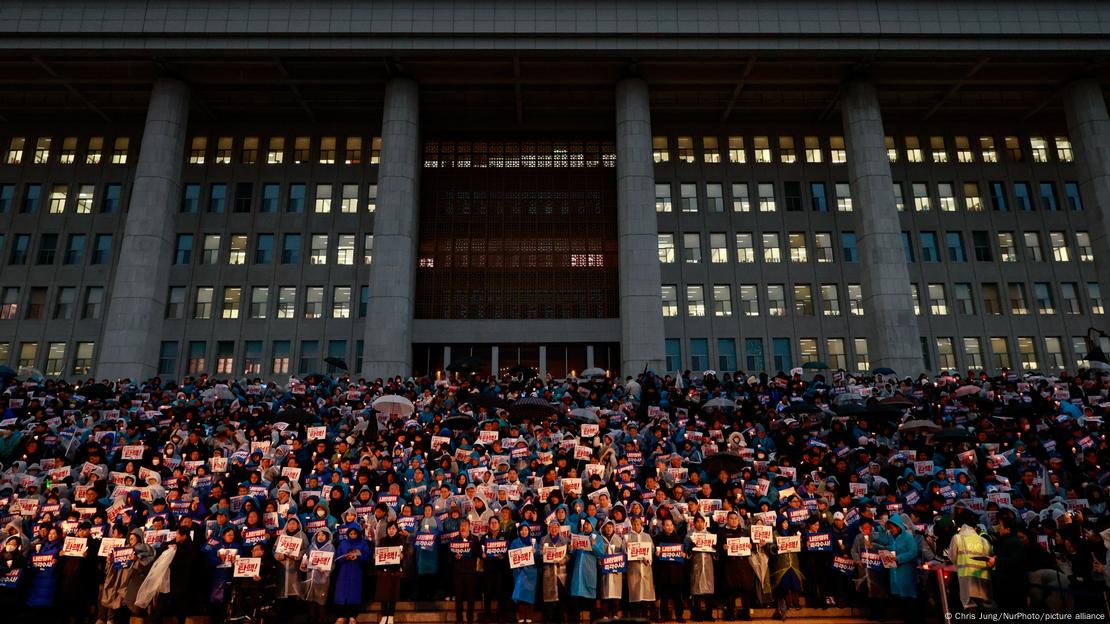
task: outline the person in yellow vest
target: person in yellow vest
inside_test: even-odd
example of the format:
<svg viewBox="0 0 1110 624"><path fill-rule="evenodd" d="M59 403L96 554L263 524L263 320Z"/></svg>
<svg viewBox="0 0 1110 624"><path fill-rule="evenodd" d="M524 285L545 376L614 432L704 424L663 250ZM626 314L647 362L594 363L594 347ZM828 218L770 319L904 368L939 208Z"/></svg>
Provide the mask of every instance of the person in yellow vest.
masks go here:
<svg viewBox="0 0 1110 624"><path fill-rule="evenodd" d="M952 539L947 552L948 559L955 563L962 607L966 610L975 609L995 609L995 604L992 598L991 570L995 562L991 543L977 532L974 516L965 513L960 519L960 529Z"/></svg>

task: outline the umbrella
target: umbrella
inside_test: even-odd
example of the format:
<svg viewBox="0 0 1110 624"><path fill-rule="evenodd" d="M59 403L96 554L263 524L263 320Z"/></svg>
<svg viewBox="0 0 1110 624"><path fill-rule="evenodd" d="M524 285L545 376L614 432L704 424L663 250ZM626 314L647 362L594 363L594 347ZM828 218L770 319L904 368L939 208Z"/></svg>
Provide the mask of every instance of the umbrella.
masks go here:
<svg viewBox="0 0 1110 624"><path fill-rule="evenodd" d="M830 367L825 362L821 361L809 361L811 362L806 362L801 365L803 369L812 369L816 370L829 369Z"/></svg>
<svg viewBox="0 0 1110 624"><path fill-rule="evenodd" d="M115 393L105 385L101 383L95 383L89 385L83 386L75 391L75 394L86 397L88 399L108 399L114 397Z"/></svg>
<svg viewBox="0 0 1110 624"><path fill-rule="evenodd" d="M523 397L511 405L510 412L512 416L519 419L526 418L542 418L552 413L556 410L549 402L542 398L538 397Z"/></svg>
<svg viewBox="0 0 1110 624"><path fill-rule="evenodd" d="M832 402L837 405L843 405L853 403L861 403L865 400L861 394L852 392L844 392L833 397Z"/></svg>
<svg viewBox="0 0 1110 624"><path fill-rule="evenodd" d="M7 366L0 365L0 378L12 378L17 376L17 372L13 369Z"/></svg>
<svg viewBox="0 0 1110 624"><path fill-rule="evenodd" d="M485 363L482 358L475 356L467 356L452 362L448 365L447 370L457 372L469 373L478 371L482 369Z"/></svg>
<svg viewBox="0 0 1110 624"><path fill-rule="evenodd" d="M970 442L975 440L975 436L966 429L959 427L948 427L930 436L932 440L938 442Z"/></svg>
<svg viewBox="0 0 1110 624"><path fill-rule="evenodd" d="M903 407L912 407L915 403L903 395L897 393L896 395L884 398L879 401L880 404L885 405Z"/></svg>
<svg viewBox="0 0 1110 624"><path fill-rule="evenodd" d="M956 397L961 397L974 394L979 394L982 389L981 387L973 384L969 384L958 388L953 392Z"/></svg>
<svg viewBox="0 0 1110 624"><path fill-rule="evenodd" d="M940 431L941 427L932 421L924 419L915 419L903 423L898 427L898 431L903 433L920 431L935 432Z"/></svg>
<svg viewBox="0 0 1110 624"><path fill-rule="evenodd" d="M236 398L229 388L226 384L217 384L214 387L204 390L201 395L203 399L226 400L230 401Z"/></svg>
<svg viewBox="0 0 1110 624"><path fill-rule="evenodd" d="M880 367L872 370L872 374L880 375L891 375L896 374L894 370L888 367Z"/></svg>
<svg viewBox="0 0 1110 624"><path fill-rule="evenodd" d="M736 409L736 402L725 397L718 397L709 400L702 405L702 409Z"/></svg>
<svg viewBox="0 0 1110 624"><path fill-rule="evenodd" d="M604 370L597 367L591 367L583 370L579 376L581 378L606 377L606 373Z"/></svg>
<svg viewBox="0 0 1110 624"><path fill-rule="evenodd" d="M581 423L587 423L594 424L598 423L598 416L593 410L585 408L579 408L571 411L571 418L575 421Z"/></svg>
<svg viewBox="0 0 1110 624"><path fill-rule="evenodd" d="M893 420L902 417L903 411L895 406L878 404L868 407L862 415L869 419L880 420Z"/></svg>
<svg viewBox="0 0 1110 624"><path fill-rule="evenodd" d="M343 359L336 357L326 357L323 361L327 364L340 370L349 371L349 368L347 364Z"/></svg>
<svg viewBox="0 0 1110 624"><path fill-rule="evenodd" d="M868 409L864 405L857 403L844 403L834 407L834 412L840 416L855 416L867 413Z"/></svg>
<svg viewBox="0 0 1110 624"><path fill-rule="evenodd" d="M507 407L504 400L494 395L486 393L478 393L471 396L466 402L476 409L483 407L492 412Z"/></svg>
<svg viewBox="0 0 1110 624"><path fill-rule="evenodd" d="M410 416L414 411L413 403L408 399L402 396L396 395L385 395L374 400L372 407L378 412L392 415L396 415L403 418Z"/></svg>
<svg viewBox="0 0 1110 624"><path fill-rule="evenodd" d="M729 474L740 471L745 466L745 461L739 454L725 451L713 454L705 458L702 463L702 468L707 474L712 476L717 474L723 470Z"/></svg>
<svg viewBox="0 0 1110 624"><path fill-rule="evenodd" d="M802 402L795 402L783 409L783 413L792 414L809 414L820 413L822 412L821 408L815 405Z"/></svg>
<svg viewBox="0 0 1110 624"><path fill-rule="evenodd" d="M522 365L516 365L508 370L508 375L515 377L519 377L525 380L529 380L537 376L536 371L530 367Z"/></svg>
<svg viewBox="0 0 1110 624"><path fill-rule="evenodd" d="M290 407L278 412L276 419L278 421L283 421L288 422L292 425L302 424L313 421L313 417L310 413L299 407Z"/></svg>
<svg viewBox="0 0 1110 624"><path fill-rule="evenodd" d="M443 422L443 424L452 430L461 430L472 429L476 427L478 423L475 419L464 415L458 415L447 418Z"/></svg>

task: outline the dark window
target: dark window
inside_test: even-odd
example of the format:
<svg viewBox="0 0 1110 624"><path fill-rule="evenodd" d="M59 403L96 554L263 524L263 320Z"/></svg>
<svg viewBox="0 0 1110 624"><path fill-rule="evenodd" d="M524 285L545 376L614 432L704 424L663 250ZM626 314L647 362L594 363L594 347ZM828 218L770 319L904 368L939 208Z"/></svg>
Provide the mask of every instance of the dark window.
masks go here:
<svg viewBox="0 0 1110 624"><path fill-rule="evenodd" d="M1014 182L1015 203L1018 210L1029 212L1033 210L1033 206L1029 186L1027 182Z"/></svg>
<svg viewBox="0 0 1110 624"><path fill-rule="evenodd" d="M810 184L811 188L812 207L815 212L828 212L828 207L825 184L821 182L815 182Z"/></svg>
<svg viewBox="0 0 1110 624"><path fill-rule="evenodd" d="M109 264L111 261L113 234L97 234L95 240L94 248L91 260L91 264Z"/></svg>
<svg viewBox="0 0 1110 624"><path fill-rule="evenodd" d="M12 202L14 195L15 186L11 184L0 185L0 214L6 213L10 211L12 206Z"/></svg>
<svg viewBox="0 0 1110 624"><path fill-rule="evenodd" d="M1069 207L1072 211L1082 211L1083 207L1079 185L1075 182L1065 182L1065 191ZM4 212L1 208L0 212Z"/></svg>
<svg viewBox="0 0 1110 624"><path fill-rule="evenodd" d="M951 262L965 262L966 259L961 232L946 232L946 243L948 254L948 260Z"/></svg>
<svg viewBox="0 0 1110 624"><path fill-rule="evenodd" d="M35 213L38 211L41 195L41 185L37 184L28 184L25 189L24 201L21 208L21 213Z"/></svg>
<svg viewBox="0 0 1110 624"><path fill-rule="evenodd" d="M184 188L181 209L181 213L196 213L199 211L200 189L200 184L187 184Z"/></svg>
<svg viewBox="0 0 1110 624"><path fill-rule="evenodd" d="M210 186L210 190L208 206L208 212L213 213L224 213L226 205L227 185L222 183L215 183Z"/></svg>
<svg viewBox="0 0 1110 624"><path fill-rule="evenodd" d="M291 184L289 188L289 194L287 206L287 212L294 213L303 213L305 209L306 186L303 184Z"/></svg>
<svg viewBox="0 0 1110 624"><path fill-rule="evenodd" d="M193 246L193 235L189 234L179 234L177 240L174 263L180 265L185 265L190 263Z"/></svg>
<svg viewBox="0 0 1110 624"><path fill-rule="evenodd" d="M1039 186L1043 206L1045 210L1051 211L1055 211L1059 210L1055 185L1053 182L1042 182Z"/></svg>
<svg viewBox="0 0 1110 624"><path fill-rule="evenodd" d="M113 183L105 185L101 205L101 213L115 213L120 210L121 194L121 185Z"/></svg>
<svg viewBox="0 0 1110 624"><path fill-rule="evenodd" d="M993 255L989 232L985 231L974 231L972 233L974 252L976 261L985 262L993 262Z"/></svg>
<svg viewBox="0 0 1110 624"><path fill-rule="evenodd" d="M857 243L856 233L850 231L848 232L842 232L841 238L842 240L842 254L844 262L858 262Z"/></svg>
<svg viewBox="0 0 1110 624"><path fill-rule="evenodd" d="M68 240L63 262L64 264L69 265L81 264L85 247L86 235L82 234L70 234Z"/></svg>
<svg viewBox="0 0 1110 624"><path fill-rule="evenodd" d="M258 234L257 239L257 243L255 253L255 264L269 264L273 262L273 252L274 234Z"/></svg>
<svg viewBox="0 0 1110 624"><path fill-rule="evenodd" d="M253 183L239 183L236 185L234 210L238 213L250 213L253 196Z"/></svg>
<svg viewBox="0 0 1110 624"><path fill-rule="evenodd" d="M783 183L785 211L802 211L802 194L800 182L795 182L788 181Z"/></svg>
<svg viewBox="0 0 1110 624"><path fill-rule="evenodd" d="M12 243L12 249L9 263L15 265L27 264L30 239L30 235L24 234L16 234Z"/></svg>
<svg viewBox="0 0 1110 624"><path fill-rule="evenodd" d="M909 232L902 231L902 234L905 258L907 263L911 263L915 262L915 257L913 245Z"/></svg>
<svg viewBox="0 0 1110 624"><path fill-rule="evenodd" d="M1005 189L1005 186L1003 182L990 182L990 197L993 210L1003 212L1008 211Z"/></svg>
<svg viewBox="0 0 1110 624"><path fill-rule="evenodd" d="M300 254L301 238L299 234L284 234L281 262L283 264L296 264L300 262L299 258Z"/></svg>
<svg viewBox="0 0 1110 624"><path fill-rule="evenodd" d="M55 263L58 240L58 235L54 234L43 234L40 239L40 245L37 260L37 264L42 265L47 265Z"/></svg>
<svg viewBox="0 0 1110 624"><path fill-rule="evenodd" d="M278 184L264 184L260 208L260 212L265 213L273 213L277 211L280 187Z"/></svg>

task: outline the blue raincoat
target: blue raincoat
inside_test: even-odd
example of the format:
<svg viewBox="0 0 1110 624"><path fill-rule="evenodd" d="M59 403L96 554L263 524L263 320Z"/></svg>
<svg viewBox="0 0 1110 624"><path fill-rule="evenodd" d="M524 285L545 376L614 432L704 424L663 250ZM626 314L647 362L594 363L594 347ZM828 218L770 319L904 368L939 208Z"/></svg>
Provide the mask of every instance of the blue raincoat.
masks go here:
<svg viewBox="0 0 1110 624"><path fill-rule="evenodd" d="M345 537L336 548L334 572L336 579L335 583L334 604L339 605L361 605L364 570L366 563L370 558L370 548L360 531L356 538ZM346 557L353 552L357 554L353 560Z"/></svg>
<svg viewBox="0 0 1110 624"><path fill-rule="evenodd" d="M888 522L902 528L897 537L892 537L892 548L896 554L898 567L890 569L890 594L910 598L916 598L915 566L919 556L919 550L917 541L907 529L900 514L892 514Z"/></svg>
<svg viewBox="0 0 1110 624"><path fill-rule="evenodd" d="M572 550L573 555L569 570L570 582L570 592L572 596L592 599L596 599L597 591L598 557L604 556L604 544L597 532L591 532L589 536L591 543L591 550Z"/></svg>
<svg viewBox="0 0 1110 624"><path fill-rule="evenodd" d="M513 578L513 587L512 598L514 602L522 604L535 604L536 588L538 577L538 569L536 565L519 567L512 570ZM541 555L537 541L530 537L524 538L517 537L509 546L509 550L525 547L532 547L536 552L534 561L540 561Z"/></svg>

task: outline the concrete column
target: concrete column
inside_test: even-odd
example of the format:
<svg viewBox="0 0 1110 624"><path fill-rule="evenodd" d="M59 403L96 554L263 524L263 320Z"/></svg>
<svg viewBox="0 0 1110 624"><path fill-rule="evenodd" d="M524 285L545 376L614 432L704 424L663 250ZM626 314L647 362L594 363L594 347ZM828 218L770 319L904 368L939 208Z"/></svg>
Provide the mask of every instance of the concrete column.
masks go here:
<svg viewBox="0 0 1110 624"><path fill-rule="evenodd" d="M541 379L545 378L547 371L547 349L546 345L539 345L539 375Z"/></svg>
<svg viewBox="0 0 1110 624"><path fill-rule="evenodd" d="M586 364L587 368L594 368L594 360L595 354L593 345L587 345L586 350Z"/></svg>
<svg viewBox="0 0 1110 624"><path fill-rule="evenodd" d="M884 131L875 86L869 80L855 79L847 84L841 104L848 160L849 177L856 215L864 309L869 327L868 345L874 367L889 367L901 375L917 375L923 368L917 319L914 313L910 279L904 254L900 218L893 197L893 184L884 138Z"/></svg>
<svg viewBox="0 0 1110 624"><path fill-rule="evenodd" d="M645 368L661 372L664 364L664 329L661 304L661 276L658 257L658 233L654 202L654 184L649 97L646 83L640 78L625 78L616 85L616 158L618 201L619 289L620 297L622 374L635 376Z"/></svg>
<svg viewBox="0 0 1110 624"><path fill-rule="evenodd" d="M174 245L175 216L179 204L189 106L189 89L181 81L162 78L153 85L140 147L119 258L114 275L95 374L100 378L143 380L156 375L169 273Z"/></svg>
<svg viewBox="0 0 1110 624"><path fill-rule="evenodd" d="M1065 90L1064 102L1069 135L1074 147L1081 194L1090 224L1090 233L1097 260L1096 266L1101 289L1104 296L1110 291L1110 216L1110 120L1103 91L1099 82L1093 78L1072 82Z"/></svg>
<svg viewBox="0 0 1110 624"><path fill-rule="evenodd" d="M362 375L368 379L383 378L396 374L409 375L412 371L412 329L413 325L418 225L418 184L421 152L419 140L419 96L416 82L408 78L394 78L386 85L382 129L382 147L379 167L377 207L374 222L374 258L369 275L369 298L365 330L365 352Z"/></svg>
<svg viewBox="0 0 1110 624"><path fill-rule="evenodd" d="M491 368L491 373L496 379L499 375L499 347L495 345L491 347L491 356L490 360Z"/></svg>

